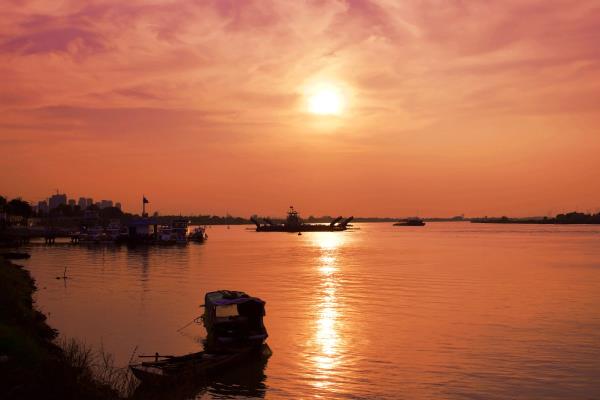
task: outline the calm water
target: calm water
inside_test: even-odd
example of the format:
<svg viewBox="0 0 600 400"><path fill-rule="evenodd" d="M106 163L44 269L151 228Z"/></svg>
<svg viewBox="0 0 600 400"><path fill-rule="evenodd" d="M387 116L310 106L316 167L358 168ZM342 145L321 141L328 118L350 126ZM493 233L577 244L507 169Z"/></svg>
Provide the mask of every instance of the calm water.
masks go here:
<svg viewBox="0 0 600 400"><path fill-rule="evenodd" d="M120 364L126 365L135 346L139 346L138 354L158 352L168 354L198 351L205 332L199 324L176 331L201 313L204 292L219 289L240 289L267 300L266 323L273 355L265 365L252 365L243 382L227 376L197 394L202 398L242 397L291 398L449 398L453 399L494 398L600 398L600 227L491 225L460 223L431 223L424 227L394 227L389 224L356 224L357 230L338 233L306 233L302 235L252 232L245 227L215 227L208 229L209 239L204 245L130 250L124 247L31 246L32 258L25 263L38 282L37 303L63 335L77 338L113 353ZM66 265L70 281L56 280Z"/></svg>

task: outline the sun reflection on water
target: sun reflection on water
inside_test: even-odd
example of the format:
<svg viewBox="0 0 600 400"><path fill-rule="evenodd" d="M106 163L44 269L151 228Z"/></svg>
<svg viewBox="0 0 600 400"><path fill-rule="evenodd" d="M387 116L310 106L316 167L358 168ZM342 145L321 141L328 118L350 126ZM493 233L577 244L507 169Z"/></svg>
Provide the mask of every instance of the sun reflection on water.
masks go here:
<svg viewBox="0 0 600 400"><path fill-rule="evenodd" d="M345 241L344 236L338 233L324 233L313 236L313 243L320 253L317 266L319 281L319 300L316 316L317 320L314 336L315 347L312 359L314 368L314 372L318 379L314 380L314 385L323 389L332 385L332 381L339 363L340 350L342 339L339 333L340 316L341 311L338 302L338 289L340 285L337 275L339 269L338 254Z"/></svg>

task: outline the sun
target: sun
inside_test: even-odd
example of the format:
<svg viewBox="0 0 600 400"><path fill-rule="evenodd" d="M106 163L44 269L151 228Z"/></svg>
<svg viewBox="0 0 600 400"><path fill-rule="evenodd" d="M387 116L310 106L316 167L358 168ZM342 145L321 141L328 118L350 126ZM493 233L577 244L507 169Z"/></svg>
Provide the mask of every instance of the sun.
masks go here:
<svg viewBox="0 0 600 400"><path fill-rule="evenodd" d="M327 86L322 86L314 90L308 97L308 112L319 115L339 115L342 113L344 106L343 96L340 90L334 86L326 85Z"/></svg>

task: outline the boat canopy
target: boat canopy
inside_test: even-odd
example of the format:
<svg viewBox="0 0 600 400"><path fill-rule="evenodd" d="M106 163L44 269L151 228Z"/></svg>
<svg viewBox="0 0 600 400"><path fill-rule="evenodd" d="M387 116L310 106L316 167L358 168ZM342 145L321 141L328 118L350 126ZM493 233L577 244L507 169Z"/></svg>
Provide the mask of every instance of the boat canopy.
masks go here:
<svg viewBox="0 0 600 400"><path fill-rule="evenodd" d="M214 301L212 302L216 306L220 306L237 304L241 304L249 302L255 302L259 303L264 304L266 303L262 300L256 297L239 297L241 298L226 299L222 299Z"/></svg>
<svg viewBox="0 0 600 400"><path fill-rule="evenodd" d="M207 334L205 348L215 350L237 345L261 345L268 336L262 320L265 315L265 301L240 291L220 290L205 294L205 311L203 321Z"/></svg>

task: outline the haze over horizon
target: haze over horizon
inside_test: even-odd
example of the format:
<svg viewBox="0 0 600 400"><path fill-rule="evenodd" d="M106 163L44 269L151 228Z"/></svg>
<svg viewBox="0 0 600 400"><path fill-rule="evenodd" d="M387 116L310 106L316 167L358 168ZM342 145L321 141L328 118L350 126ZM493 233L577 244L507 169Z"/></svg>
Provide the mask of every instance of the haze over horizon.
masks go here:
<svg viewBox="0 0 600 400"><path fill-rule="evenodd" d="M151 212L192 214L283 215L292 204L304 215L421 216L545 215L574 210L597 212L600 206L600 48L600 5L594 1L509 1L493 3L369 0L285 2L281 1L89 1L61 1L7 0L0 7L0 194L37 202L59 189L71 196L119 200L126 211L139 212L142 192L150 199Z"/></svg>

